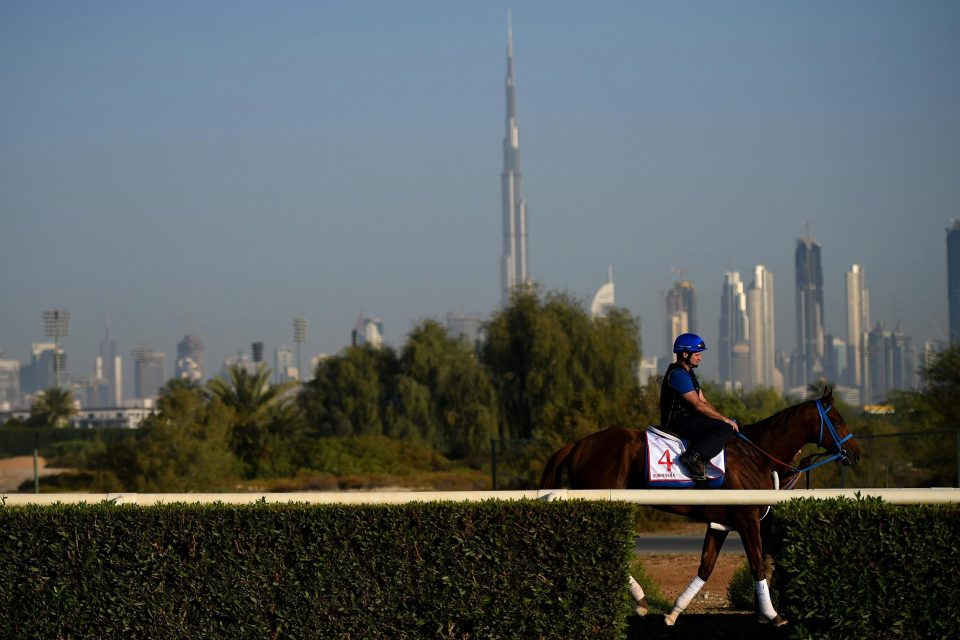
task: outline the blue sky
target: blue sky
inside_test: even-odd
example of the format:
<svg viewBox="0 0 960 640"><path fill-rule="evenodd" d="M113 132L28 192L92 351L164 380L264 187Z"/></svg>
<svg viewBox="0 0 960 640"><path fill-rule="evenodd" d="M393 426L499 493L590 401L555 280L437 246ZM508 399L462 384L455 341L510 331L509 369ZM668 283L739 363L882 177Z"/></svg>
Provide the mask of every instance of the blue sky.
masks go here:
<svg viewBox="0 0 960 640"><path fill-rule="evenodd" d="M205 341L209 371L253 341L292 344L291 318L304 315L310 324L305 353L338 353L360 313L384 320L388 340L397 347L417 321L452 311L488 314L499 304L500 207L507 2L104 2L0 3L0 348L6 357L28 359L30 342L43 341L41 311L60 307L71 311L70 372L89 373L107 320L123 354L140 345L166 351L171 375L176 341L193 332ZM945 228L960 208L960 3L848 2L518 2L512 3L524 180L529 209L530 272L545 287L589 299L613 264L618 303L642 318L645 353L663 352L662 294L682 268L698 288L702 334L716 342L722 273L736 269L749 284L755 263L774 271L779 349L794 350L794 249L807 224L822 247L828 332L844 336L843 276L852 263L864 265L874 321L900 325L918 341L943 338L947 320Z"/></svg>

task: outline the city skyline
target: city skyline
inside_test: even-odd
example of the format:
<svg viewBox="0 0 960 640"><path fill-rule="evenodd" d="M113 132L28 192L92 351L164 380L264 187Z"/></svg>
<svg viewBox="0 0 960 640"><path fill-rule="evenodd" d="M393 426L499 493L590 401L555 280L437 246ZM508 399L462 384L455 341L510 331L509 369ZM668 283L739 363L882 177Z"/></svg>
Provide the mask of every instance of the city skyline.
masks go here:
<svg viewBox="0 0 960 640"><path fill-rule="evenodd" d="M0 346L2 357L28 361L32 343L43 343L42 311L71 310L71 335L63 340L71 372L92 375L107 324L129 380L132 350L144 346L167 354L166 372L174 371L175 344L187 334L203 338L210 375L226 358L262 340L268 352L292 342L290 319L307 317L311 335L303 354L336 353L347 345L358 312L383 319L387 343L398 346L416 322L452 313L490 315L500 300L499 264L503 235L497 174L502 171L504 22L508 5L377 4L341 6L171 3L159 8L88 3L83 9L64 3L0 6L0 79L9 90L0 110ZM834 337L846 335L845 273L855 263L870 273L871 316L922 341L947 339L947 284L943 229L960 212L960 76L960 8L951 3L871 3L713 6L683 2L664 6L617 3L594 8L512 2L517 74L522 83L524 187L536 210L529 241L539 285L590 300L611 263L617 272L617 304L641 317L645 356L663 355L663 298L680 268L698 292L698 331L717 344L722 274L763 264L785 284L793 277L792 248L808 222L822 253L825 330ZM776 347L789 355L795 348L794 288L782 283L776 290ZM717 358L706 358L705 373L717 372Z"/></svg>

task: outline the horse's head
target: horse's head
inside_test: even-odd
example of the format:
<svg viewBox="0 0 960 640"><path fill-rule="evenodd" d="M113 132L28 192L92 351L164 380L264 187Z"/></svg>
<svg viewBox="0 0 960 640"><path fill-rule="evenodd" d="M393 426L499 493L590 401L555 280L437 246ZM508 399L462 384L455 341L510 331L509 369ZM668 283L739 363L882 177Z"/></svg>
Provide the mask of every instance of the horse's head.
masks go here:
<svg viewBox="0 0 960 640"><path fill-rule="evenodd" d="M859 464L860 458L860 448L849 429L843 417L838 410L832 396L832 387L826 386L820 399L815 401L820 421L817 444L835 456L840 463L847 466Z"/></svg>

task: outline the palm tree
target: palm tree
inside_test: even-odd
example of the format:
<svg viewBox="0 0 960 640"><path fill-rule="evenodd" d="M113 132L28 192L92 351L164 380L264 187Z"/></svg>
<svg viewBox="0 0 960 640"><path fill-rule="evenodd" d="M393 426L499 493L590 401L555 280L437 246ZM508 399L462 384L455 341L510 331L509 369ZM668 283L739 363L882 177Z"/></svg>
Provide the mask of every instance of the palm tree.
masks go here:
<svg viewBox="0 0 960 640"><path fill-rule="evenodd" d="M278 411L291 399L285 394L296 382L279 385L269 385L271 371L262 364L252 373L242 366L234 365L228 369L228 379L219 376L208 383L209 394L234 412L231 441L234 452L246 465L249 475L255 476L262 465L270 456L268 444L272 423L282 412Z"/></svg>
<svg viewBox="0 0 960 640"><path fill-rule="evenodd" d="M58 387L53 387L38 394L31 408L30 424L37 426L65 427L69 425L69 418L77 413L77 409L73 395L70 390Z"/></svg>
<svg viewBox="0 0 960 640"><path fill-rule="evenodd" d="M232 365L228 371L228 379L218 377L210 381L208 388L212 396L220 400L224 405L233 409L236 413L238 420L243 422L258 421L268 416L271 407L278 402L290 385L278 385L272 386L268 383L272 372L261 363L253 373L239 365Z"/></svg>

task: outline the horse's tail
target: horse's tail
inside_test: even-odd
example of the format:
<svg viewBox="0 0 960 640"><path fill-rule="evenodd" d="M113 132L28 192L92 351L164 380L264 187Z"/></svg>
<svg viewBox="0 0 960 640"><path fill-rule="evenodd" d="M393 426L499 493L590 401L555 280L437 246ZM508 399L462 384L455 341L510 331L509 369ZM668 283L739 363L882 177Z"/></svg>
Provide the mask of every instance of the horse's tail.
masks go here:
<svg viewBox="0 0 960 640"><path fill-rule="evenodd" d="M565 446L554 453L548 461L541 478L540 485L540 489L557 489L561 483L562 470L566 460L574 446L574 442Z"/></svg>

